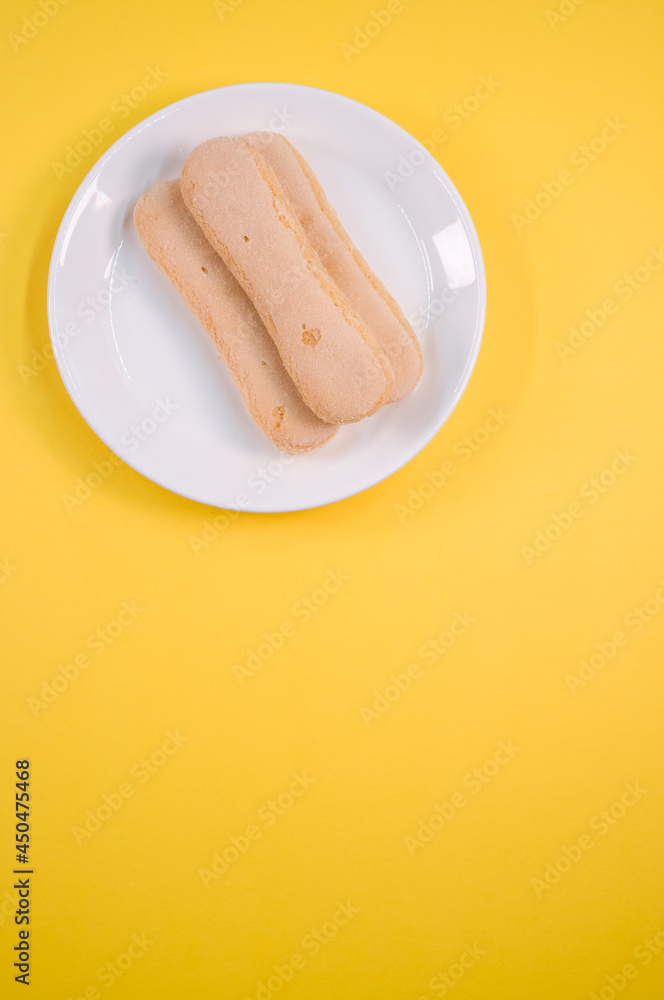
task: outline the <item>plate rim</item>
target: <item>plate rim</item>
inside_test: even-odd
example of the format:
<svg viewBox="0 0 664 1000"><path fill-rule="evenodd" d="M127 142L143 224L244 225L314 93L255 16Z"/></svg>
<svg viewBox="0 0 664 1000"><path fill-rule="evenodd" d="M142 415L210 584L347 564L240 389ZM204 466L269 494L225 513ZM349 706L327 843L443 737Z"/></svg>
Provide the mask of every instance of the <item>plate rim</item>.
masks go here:
<svg viewBox="0 0 664 1000"><path fill-rule="evenodd" d="M486 273L479 236L469 211L459 191L440 163L420 141L395 121L369 105L335 91L309 85L280 81L253 81L226 85L197 92L178 99L150 114L122 134L92 165L76 189L60 222L51 253L47 286L47 315L52 352L62 381L71 400L84 421L111 452L143 478L178 496L218 510L233 510L243 513L269 514L290 513L321 508L361 494L389 478L412 461L427 447L449 419L464 395L477 362L484 335L487 304ZM78 394L54 334L56 327L55 289L61 249L69 225L91 183L111 158L145 126L172 114L183 105L201 101L213 94L232 91L258 89L268 87L278 87L323 94L361 109L385 121L405 135L424 156L427 163L441 177L463 220L469 234L478 287L477 315L472 337L472 349L456 389L453 401L442 413L434 428L409 457L358 489L351 487L322 502L287 504L277 508L256 506L246 507L214 503L179 488L175 489L156 476L146 474L112 446L94 423L82 410L77 399Z"/></svg>

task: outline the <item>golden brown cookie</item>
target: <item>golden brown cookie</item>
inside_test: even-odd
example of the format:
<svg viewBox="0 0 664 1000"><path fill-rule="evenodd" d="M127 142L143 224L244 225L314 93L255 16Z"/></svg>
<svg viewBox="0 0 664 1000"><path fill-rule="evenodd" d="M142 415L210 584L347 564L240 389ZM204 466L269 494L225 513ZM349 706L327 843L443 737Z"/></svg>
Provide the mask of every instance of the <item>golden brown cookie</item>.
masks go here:
<svg viewBox="0 0 664 1000"><path fill-rule="evenodd" d="M257 424L278 449L291 453L299 453L320 446L334 434L336 428L320 420L304 403L286 371L273 341L249 299L189 213L181 197L178 180L159 182L138 201L134 214L135 225L146 250L212 339L235 381L247 409Z"/></svg>
<svg viewBox="0 0 664 1000"><path fill-rule="evenodd" d="M243 138L220 137L201 144L188 156L182 171L180 185L185 204L256 307L304 401L320 418L331 423L353 422L373 413L390 398L393 384L392 369L370 331L324 268L269 164Z"/></svg>
<svg viewBox="0 0 664 1000"><path fill-rule="evenodd" d="M398 304L373 272L348 235L308 163L283 135L268 131L245 134L244 139L265 158L275 174L322 263L350 303L372 332L393 369L394 381L390 402L402 398L418 383L422 370L422 353L415 334Z"/></svg>

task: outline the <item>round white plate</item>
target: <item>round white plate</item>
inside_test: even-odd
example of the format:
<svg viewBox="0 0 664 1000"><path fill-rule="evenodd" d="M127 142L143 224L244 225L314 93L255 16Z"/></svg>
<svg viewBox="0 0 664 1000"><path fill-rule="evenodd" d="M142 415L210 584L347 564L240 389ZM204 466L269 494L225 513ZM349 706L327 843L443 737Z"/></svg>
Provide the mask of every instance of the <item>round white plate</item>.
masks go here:
<svg viewBox="0 0 664 1000"><path fill-rule="evenodd" d="M112 451L145 477L181 495L221 508L273 512L313 508L351 496L386 478L414 457L440 429L461 397L479 352L485 313L485 276L478 238L468 212L453 184L432 156L403 129L374 110L338 94L300 85L257 83L223 87L183 99L150 116L119 139L93 167L74 196L57 235L49 273L48 316L55 357L66 388L84 419ZM424 352L424 374L412 394L358 423L341 427L332 440L313 453L295 457L281 455L254 425L212 343L142 247L132 222L133 205L157 180L177 177L188 153L201 142L217 135L235 135L262 129L281 130L309 162L354 242L401 306L417 332Z"/></svg>

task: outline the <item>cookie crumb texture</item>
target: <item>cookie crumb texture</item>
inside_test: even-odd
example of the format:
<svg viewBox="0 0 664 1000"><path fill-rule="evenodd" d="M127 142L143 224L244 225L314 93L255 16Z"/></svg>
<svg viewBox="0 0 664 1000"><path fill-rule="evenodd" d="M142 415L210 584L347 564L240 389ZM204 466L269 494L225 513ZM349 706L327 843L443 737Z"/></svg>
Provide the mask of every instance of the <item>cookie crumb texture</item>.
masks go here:
<svg viewBox="0 0 664 1000"><path fill-rule="evenodd" d="M413 389L421 375L423 363L422 352L416 336L398 304L369 266L348 235L311 168L295 147L283 135L266 131L249 134L243 138L263 157L274 172L306 235L328 273L373 334L380 348L391 364L395 379L389 401L400 399Z"/></svg>
<svg viewBox="0 0 664 1000"><path fill-rule="evenodd" d="M203 143L188 156L181 175L181 190L185 203L207 237L254 304L277 348L288 372L305 401L321 419L331 423L353 422L371 414L390 399L394 380L392 368L370 330L326 271L268 163L244 139L220 137ZM303 337L302 330L311 332L311 337ZM313 345L317 330L320 339Z"/></svg>
<svg viewBox="0 0 664 1000"><path fill-rule="evenodd" d="M249 299L189 213L181 197L178 180L160 182L139 200L134 213L136 228L147 251L209 335L233 377L247 409L256 423L278 449L295 454L319 447L333 435L336 428L320 420L305 404L285 369L274 343Z"/></svg>

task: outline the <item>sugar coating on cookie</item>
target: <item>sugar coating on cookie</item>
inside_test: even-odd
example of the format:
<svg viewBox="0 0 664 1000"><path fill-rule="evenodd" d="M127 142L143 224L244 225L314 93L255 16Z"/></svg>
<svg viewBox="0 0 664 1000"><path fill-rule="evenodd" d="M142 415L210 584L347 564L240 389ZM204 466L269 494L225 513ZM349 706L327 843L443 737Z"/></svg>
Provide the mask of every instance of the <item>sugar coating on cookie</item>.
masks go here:
<svg viewBox="0 0 664 1000"><path fill-rule="evenodd" d="M268 131L245 134L244 139L265 158L275 174L322 263L351 304L370 329L393 369L394 381L390 401L400 399L414 388L422 373L422 352L414 332L396 301L373 272L348 235L311 168L296 148L281 134Z"/></svg>
<svg viewBox="0 0 664 1000"><path fill-rule="evenodd" d="M272 170L263 157L241 138L220 137L203 143L188 156L179 181L185 204L254 304L277 347L286 368L308 406L322 419L334 423L353 422L373 413L390 398L394 379L391 366L364 321L360 318L322 264Z"/></svg>
<svg viewBox="0 0 664 1000"><path fill-rule="evenodd" d="M159 182L138 201L134 213L135 225L146 250L212 339L235 382L247 409L256 423L278 449L295 454L320 446L334 434L336 428L318 418L305 404L285 369L275 345L250 300L207 239L185 206L177 180Z"/></svg>

